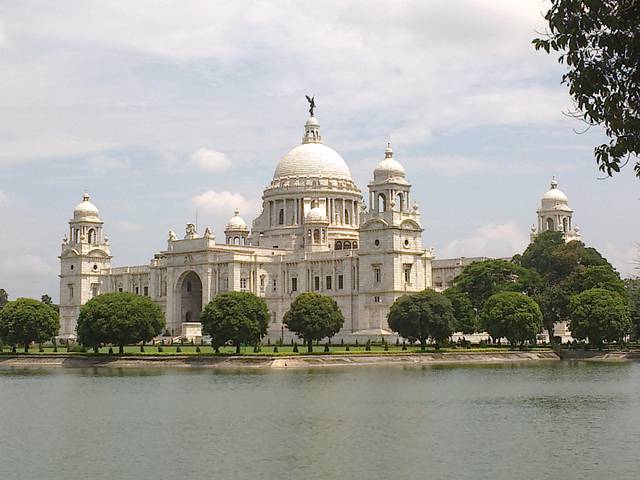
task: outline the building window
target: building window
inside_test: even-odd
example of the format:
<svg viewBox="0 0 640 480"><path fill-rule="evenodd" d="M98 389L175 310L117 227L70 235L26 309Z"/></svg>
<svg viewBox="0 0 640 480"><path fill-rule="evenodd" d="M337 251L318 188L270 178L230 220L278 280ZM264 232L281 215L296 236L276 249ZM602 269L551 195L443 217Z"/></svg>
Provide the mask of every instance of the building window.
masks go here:
<svg viewBox="0 0 640 480"><path fill-rule="evenodd" d="M277 318L276 313L274 310L272 313L271 311L271 319L272 323L276 323L277 322Z"/></svg>
<svg viewBox="0 0 640 480"><path fill-rule="evenodd" d="M412 264L405 264L404 267L404 277L405 283L411 284L411 276Z"/></svg>
<svg viewBox="0 0 640 480"><path fill-rule="evenodd" d="M123 292L123 285L120 283L118 286L118 292Z"/></svg>
<svg viewBox="0 0 640 480"><path fill-rule="evenodd" d="M342 242L340 241L336 241L335 244L335 250L342 250Z"/></svg>
<svg viewBox="0 0 640 480"><path fill-rule="evenodd" d="M69 284L68 286L69 298L72 299L74 298L74 289L72 284Z"/></svg>
<svg viewBox="0 0 640 480"><path fill-rule="evenodd" d="M374 244L377 248L380 244L380 243L379 239L376 239L374 242Z"/></svg>
<svg viewBox="0 0 640 480"><path fill-rule="evenodd" d="M280 209L279 211L278 224L283 225L284 223L284 209Z"/></svg>
<svg viewBox="0 0 640 480"><path fill-rule="evenodd" d="M189 281L187 281L187 283L186 288L187 292L191 292L192 288L191 282Z"/></svg>
<svg viewBox="0 0 640 480"><path fill-rule="evenodd" d="M320 291L320 278L319 276L315 276L314 279L314 290L318 291L319 289Z"/></svg>
<svg viewBox="0 0 640 480"><path fill-rule="evenodd" d="M272 288L274 292L277 292L277 279L274 278L272 281Z"/></svg>
<svg viewBox="0 0 640 480"><path fill-rule="evenodd" d="M316 244L320 243L320 231L319 229L315 229L313 235L313 240Z"/></svg>
<svg viewBox="0 0 640 480"><path fill-rule="evenodd" d="M294 276L291 280L291 291L293 292L297 292L298 287L297 282L297 278L295 277Z"/></svg>
<svg viewBox="0 0 640 480"><path fill-rule="evenodd" d="M246 290L247 288L247 278L241 278L240 281L240 287L242 290Z"/></svg>
<svg viewBox="0 0 640 480"><path fill-rule="evenodd" d="M135 294L139 294L139 288L137 285L135 288Z"/></svg>
<svg viewBox="0 0 640 480"><path fill-rule="evenodd" d="M354 241L352 244L352 248L354 249L358 249L358 245L357 241Z"/></svg>
<svg viewBox="0 0 640 480"><path fill-rule="evenodd" d="M381 303L382 301L380 296L374 296L374 303Z"/></svg>
<svg viewBox="0 0 640 480"><path fill-rule="evenodd" d="M148 286L144 286L143 292L144 290L144 296L149 296L149 288Z"/></svg>
<svg viewBox="0 0 640 480"><path fill-rule="evenodd" d="M327 290L331 290L332 288L332 276L328 275L327 277L326 275L326 288Z"/></svg>
<svg viewBox="0 0 640 480"><path fill-rule="evenodd" d="M99 293L98 290L98 285L93 284L92 286L91 284L91 290L92 298L93 298L97 297Z"/></svg>
<svg viewBox="0 0 640 480"><path fill-rule="evenodd" d="M338 274L337 282L338 290L342 290L344 287L344 275L340 274L339 276Z"/></svg>
<svg viewBox="0 0 640 480"><path fill-rule="evenodd" d="M351 242L349 241L345 241L344 244L344 249L347 250L351 249Z"/></svg>
<svg viewBox="0 0 640 480"><path fill-rule="evenodd" d="M265 288L265 275L261 275L260 278L260 291L263 292L264 292Z"/></svg>
<svg viewBox="0 0 640 480"><path fill-rule="evenodd" d="M381 270L379 266L374 266L373 268L374 278L374 282L376 283L380 283L381 281Z"/></svg>

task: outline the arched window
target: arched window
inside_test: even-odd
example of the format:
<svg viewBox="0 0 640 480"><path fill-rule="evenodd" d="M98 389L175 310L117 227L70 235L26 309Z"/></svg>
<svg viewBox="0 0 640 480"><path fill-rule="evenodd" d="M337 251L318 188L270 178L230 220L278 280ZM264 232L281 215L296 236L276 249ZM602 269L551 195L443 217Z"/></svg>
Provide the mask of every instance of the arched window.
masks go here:
<svg viewBox="0 0 640 480"><path fill-rule="evenodd" d="M554 222L552 218L547 218L546 223L548 232L549 231L554 231Z"/></svg>
<svg viewBox="0 0 640 480"><path fill-rule="evenodd" d="M187 292L191 292L192 288L192 286L191 281L187 281L187 283L186 288Z"/></svg>
<svg viewBox="0 0 640 480"><path fill-rule="evenodd" d="M284 223L284 209L280 209L279 212L278 223L281 225L285 224Z"/></svg>
<svg viewBox="0 0 640 480"><path fill-rule="evenodd" d="M88 230L88 240L89 244L96 244L96 230L92 228Z"/></svg>
<svg viewBox="0 0 640 480"><path fill-rule="evenodd" d="M75 243L80 243L80 231L79 229L75 229Z"/></svg>
<svg viewBox="0 0 640 480"><path fill-rule="evenodd" d="M358 245L357 241L354 241L352 244L352 248L355 249L359 248L358 247Z"/></svg>
<svg viewBox="0 0 640 480"><path fill-rule="evenodd" d="M313 239L315 243L320 243L320 231L319 229L315 229L313 235Z"/></svg>
<svg viewBox="0 0 640 480"><path fill-rule="evenodd" d="M335 250L342 250L343 246L342 245L342 241L339 241L339 240L335 242Z"/></svg>
<svg viewBox="0 0 640 480"><path fill-rule="evenodd" d="M566 217L562 219L563 225L563 230L566 234L568 230L568 221Z"/></svg>
<svg viewBox="0 0 640 480"><path fill-rule="evenodd" d="M344 249L349 250L347 249L351 249L351 242L349 241L345 241L344 244Z"/></svg>
<svg viewBox="0 0 640 480"><path fill-rule="evenodd" d="M235 237L234 240L234 244L236 245L240 245L240 237Z"/></svg>
<svg viewBox="0 0 640 480"><path fill-rule="evenodd" d="M404 203L404 197L403 193L398 193L396 197L396 209L399 211L403 211L405 210Z"/></svg>
<svg viewBox="0 0 640 480"><path fill-rule="evenodd" d="M379 211L381 212L385 212L387 207L386 206L386 196L382 193L381 192L378 196L378 203Z"/></svg>
<svg viewBox="0 0 640 480"><path fill-rule="evenodd" d="M346 224L350 224L350 218L348 209L345 209L344 214L344 223Z"/></svg>

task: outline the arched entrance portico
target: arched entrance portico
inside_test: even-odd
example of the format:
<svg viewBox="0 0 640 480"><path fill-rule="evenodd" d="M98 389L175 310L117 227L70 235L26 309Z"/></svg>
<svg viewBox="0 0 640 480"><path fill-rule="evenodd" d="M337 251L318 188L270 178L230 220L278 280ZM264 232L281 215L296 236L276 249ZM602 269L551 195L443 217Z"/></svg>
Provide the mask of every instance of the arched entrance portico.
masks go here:
<svg viewBox="0 0 640 480"><path fill-rule="evenodd" d="M203 286L199 276L193 271L189 271L184 274L178 282L177 289L178 290L179 306L178 310L180 317L179 323L190 322L199 322L198 317L202 310L202 300Z"/></svg>

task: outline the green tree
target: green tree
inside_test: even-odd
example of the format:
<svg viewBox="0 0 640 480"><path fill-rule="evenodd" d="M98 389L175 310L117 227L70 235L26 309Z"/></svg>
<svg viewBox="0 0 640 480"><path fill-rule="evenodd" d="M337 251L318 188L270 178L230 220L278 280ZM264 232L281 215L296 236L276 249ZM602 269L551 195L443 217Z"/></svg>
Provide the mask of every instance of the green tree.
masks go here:
<svg viewBox="0 0 640 480"><path fill-rule="evenodd" d="M418 293L401 296L391 306L388 317L388 324L391 329L412 342L419 341L421 345L421 349L425 350L428 340L432 338L438 349L440 342L450 337L453 332L456 321L451 301L443 294L428 289Z"/></svg>
<svg viewBox="0 0 640 480"><path fill-rule="evenodd" d="M270 316L268 308L264 300L249 292L226 292L218 295L206 305L200 316L204 333L210 335L212 339L212 345L217 352L220 346L231 340L236 347L236 353L240 353L240 345L245 344L256 344L267 332Z"/></svg>
<svg viewBox="0 0 640 480"><path fill-rule="evenodd" d="M467 294L472 303L473 307L480 311L485 301L492 295L501 291L511 291L532 294L539 290L542 283L540 277L535 271L505 260L486 260L488 261L475 262L465 267L461 274L457 276L454 282L456 289Z"/></svg>
<svg viewBox="0 0 640 480"><path fill-rule="evenodd" d="M454 331L466 334L474 334L478 329L478 323L477 314L467 293L461 292L453 286L443 292L445 296L451 303L455 320L455 324Z"/></svg>
<svg viewBox="0 0 640 480"><path fill-rule="evenodd" d="M56 312L59 312L59 305L53 303L53 301L51 297L47 294L43 294L41 297L41 301L42 303L50 306L56 310Z"/></svg>
<svg viewBox="0 0 640 480"><path fill-rule="evenodd" d="M548 331L549 337L553 342L554 325L558 322L568 320L570 312L569 307L570 297L575 294L586 289L604 285L608 288L620 291L621 285L619 276L605 258L595 248L587 247L581 242L577 241L565 242L562 232L549 231L538 234L518 260L520 264L537 272L542 277L542 286L533 296L543 314L544 327Z"/></svg>
<svg viewBox="0 0 640 480"><path fill-rule="evenodd" d="M96 348L103 344L118 345L120 354L124 353L124 345L149 341L161 333L165 325L164 316L160 308L147 297L124 292L115 292L96 296L81 307L77 325L78 341L84 345Z"/></svg>
<svg viewBox="0 0 640 480"><path fill-rule="evenodd" d="M481 323L485 330L494 338L506 338L512 346L522 346L528 341L535 343L537 334L542 331L542 313L536 302L528 296L518 292L501 292L493 295L486 301L481 316Z"/></svg>
<svg viewBox="0 0 640 480"><path fill-rule="evenodd" d="M313 341L320 340L326 337L331 337L340 331L344 323L344 318L335 300L328 296L313 292L306 292L297 296L284 316L284 323L290 331L295 333L306 342L309 353L313 351Z"/></svg>
<svg viewBox="0 0 640 480"><path fill-rule="evenodd" d="M567 71L562 78L562 83L567 85L577 108L572 115L590 125L601 125L610 141L595 147L594 153L599 169L610 176L624 166L631 156L636 157L640 154L640 72L637 67L640 56L640 2L636 0L551 0L551 7L545 16L549 29L545 36L532 40L536 50L560 52L559 62L567 65ZM636 161L634 169L636 176L640 177L640 162Z"/></svg>
<svg viewBox="0 0 640 480"><path fill-rule="evenodd" d="M4 290L6 289L0 289L0 310L9 302L8 293Z"/></svg>
<svg viewBox="0 0 640 480"><path fill-rule="evenodd" d="M627 291L627 295L630 302L630 307L631 319L635 329L635 334L636 338L640 337L640 278L635 278L633 279L626 279L625 284Z"/></svg>
<svg viewBox="0 0 640 480"><path fill-rule="evenodd" d="M596 346L601 349L605 342L622 341L626 335L630 333L632 326L631 322L629 305L625 298L615 292L599 288L593 288L580 293L571 298L571 319L570 326L573 336L580 340L588 339L590 345Z"/></svg>
<svg viewBox="0 0 640 480"><path fill-rule="evenodd" d="M42 342L50 340L58 333L60 326L58 313L51 307L33 299L19 298L17 300L8 302L0 312L0 338L6 343L13 345L20 344L24 345L24 351L28 352L29 345L34 342Z"/></svg>

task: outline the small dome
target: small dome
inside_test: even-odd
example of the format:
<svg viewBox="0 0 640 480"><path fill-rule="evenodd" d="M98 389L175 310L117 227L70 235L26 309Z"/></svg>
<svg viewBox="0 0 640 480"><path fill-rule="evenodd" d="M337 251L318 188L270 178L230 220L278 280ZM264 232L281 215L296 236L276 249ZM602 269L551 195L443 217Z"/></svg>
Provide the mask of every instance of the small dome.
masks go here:
<svg viewBox="0 0 640 480"><path fill-rule="evenodd" d="M558 188L558 182L553 178L550 184L550 189L542 195L542 200L543 204L563 203L566 204L568 203L568 197Z"/></svg>
<svg viewBox="0 0 640 480"><path fill-rule="evenodd" d="M385 152L385 157L374 170L374 180L385 180L391 178L398 177L405 178L406 173L402 165L397 161L393 159L393 151L389 143Z"/></svg>
<svg viewBox="0 0 640 480"><path fill-rule="evenodd" d="M233 217L231 217L226 227L226 230L248 230L248 226L243 218L239 216L239 211L240 210L236 209Z"/></svg>
<svg viewBox="0 0 640 480"><path fill-rule="evenodd" d="M100 221L99 216L99 212L97 208L90 200L90 196L88 193L84 193L83 197L83 201L76 206L74 210L74 221Z"/></svg>
<svg viewBox="0 0 640 480"><path fill-rule="evenodd" d="M328 222L325 210L319 207L313 207L307 214L305 218L305 223L309 223Z"/></svg>
<svg viewBox="0 0 640 480"><path fill-rule="evenodd" d="M351 173L344 159L333 149L321 143L304 143L289 151L280 161L277 166L273 178L276 179L287 177L322 176L332 178L352 180Z"/></svg>

